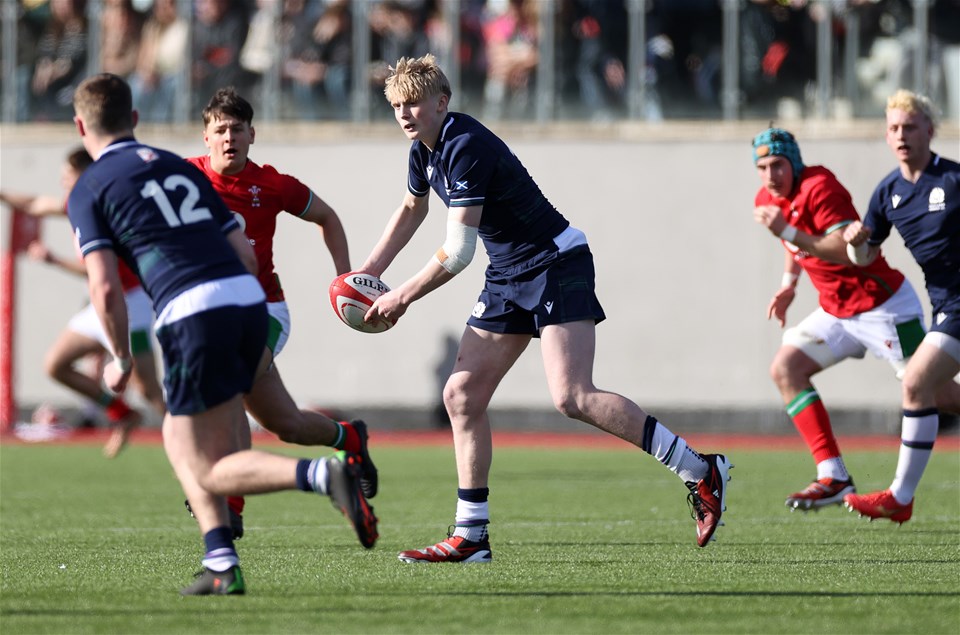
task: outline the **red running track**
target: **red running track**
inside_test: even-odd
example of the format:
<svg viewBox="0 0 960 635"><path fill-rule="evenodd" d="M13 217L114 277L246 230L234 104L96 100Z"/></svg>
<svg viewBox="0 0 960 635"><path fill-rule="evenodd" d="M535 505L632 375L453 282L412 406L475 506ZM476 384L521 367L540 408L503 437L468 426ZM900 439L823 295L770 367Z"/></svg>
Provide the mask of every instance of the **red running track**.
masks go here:
<svg viewBox="0 0 960 635"><path fill-rule="evenodd" d="M495 447L595 449L631 449L632 445L610 435L591 433L494 431L493 435ZM733 449L778 450L801 450L805 447L799 435L772 435L695 433L684 436L691 446L706 452ZM453 447L451 430L374 430L370 430L372 446L407 447L440 446ZM895 435L857 435L838 437L839 444L846 451L869 450L896 450L899 446L899 438ZM104 429L78 431L41 443L99 445L105 443L108 432ZM131 444L161 444L161 436L158 428L135 430L131 437ZM936 450L960 451L960 435L940 435L936 444ZM269 433L254 433L254 444L259 446L285 445ZM1 437L3 443L32 444L37 442L26 441L12 434Z"/></svg>

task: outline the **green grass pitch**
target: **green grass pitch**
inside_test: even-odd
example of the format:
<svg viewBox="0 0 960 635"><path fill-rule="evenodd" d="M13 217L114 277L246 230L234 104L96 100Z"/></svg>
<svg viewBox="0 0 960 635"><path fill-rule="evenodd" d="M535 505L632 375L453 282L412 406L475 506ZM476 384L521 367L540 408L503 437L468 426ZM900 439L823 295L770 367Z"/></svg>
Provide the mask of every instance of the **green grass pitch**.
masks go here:
<svg viewBox="0 0 960 635"><path fill-rule="evenodd" d="M183 598L177 594L199 567L202 542L159 446L130 447L115 462L101 459L99 446L0 446L0 631L5 633L659 633L960 633L960 456L954 451L936 451L919 490L913 519L901 527L887 521L868 522L838 507L808 514L787 512L783 497L806 483L813 469L806 451L732 450L733 463L725 525L709 547L697 549L682 482L640 451L497 449L491 483L492 565L408 565L396 560L398 550L426 546L442 538L454 512L456 482L451 448L373 447L381 476L381 492L373 502L380 521L380 540L373 551L362 550L346 522L325 499L297 492L249 498L245 515L247 534L238 544L247 583L247 596ZM847 462L863 492L887 486L893 473L897 451L848 453Z"/></svg>

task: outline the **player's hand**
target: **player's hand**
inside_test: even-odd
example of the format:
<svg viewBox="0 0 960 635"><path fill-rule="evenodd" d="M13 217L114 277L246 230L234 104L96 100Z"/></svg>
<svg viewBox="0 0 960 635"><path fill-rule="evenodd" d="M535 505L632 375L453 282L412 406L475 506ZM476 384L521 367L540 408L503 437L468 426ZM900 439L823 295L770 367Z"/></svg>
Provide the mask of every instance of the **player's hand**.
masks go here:
<svg viewBox="0 0 960 635"><path fill-rule="evenodd" d="M757 223L766 227L773 235L778 237L787 225L787 221L783 216L781 209L775 205L765 205L763 206L757 206L754 211L754 219Z"/></svg>
<svg viewBox="0 0 960 635"><path fill-rule="evenodd" d="M41 242L36 240L30 242L27 248L27 255L33 260L45 262L50 262L50 252L46 246Z"/></svg>
<svg viewBox="0 0 960 635"><path fill-rule="evenodd" d="M396 290L392 290L377 298L364 317L364 322L375 322L379 319L383 319L395 324L400 317L406 312L408 305L402 302L400 294Z"/></svg>
<svg viewBox="0 0 960 635"><path fill-rule="evenodd" d="M859 221L856 221L846 226L843 231L842 236L845 242L855 247L861 245L869 238L872 233L870 228L865 226Z"/></svg>
<svg viewBox="0 0 960 635"><path fill-rule="evenodd" d="M787 310L795 297L795 290L791 285L780 289L776 292L767 309L767 319L776 318L781 328L785 327Z"/></svg>
<svg viewBox="0 0 960 635"><path fill-rule="evenodd" d="M132 364L128 358L127 363L129 365L124 367L115 360L105 365L103 373L104 384L115 394L119 394L124 391L132 373Z"/></svg>

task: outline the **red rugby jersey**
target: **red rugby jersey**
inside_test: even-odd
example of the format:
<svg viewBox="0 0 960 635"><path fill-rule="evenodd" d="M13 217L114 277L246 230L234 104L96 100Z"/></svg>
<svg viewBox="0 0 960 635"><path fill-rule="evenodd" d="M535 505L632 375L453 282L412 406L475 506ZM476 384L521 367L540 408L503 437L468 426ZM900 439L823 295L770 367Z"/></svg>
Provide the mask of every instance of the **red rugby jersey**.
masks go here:
<svg viewBox="0 0 960 635"><path fill-rule="evenodd" d="M819 294L819 304L828 313L840 318L846 318L875 308L891 297L900 287L904 279L903 274L889 266L882 254L868 267L838 264L818 258L798 249L795 245L782 241L785 247L808 275ZM789 198L774 197L762 186L755 197L755 205L778 205L788 223L811 235L824 235L833 231L841 231L844 226L860 219L853 204L850 194L829 170L821 166L808 166L802 171L800 183Z"/></svg>
<svg viewBox="0 0 960 635"><path fill-rule="evenodd" d="M241 225L254 249L258 263L258 279L270 302L284 300L283 290L274 268L272 247L277 217L282 211L299 216L306 212L312 199L312 191L295 177L280 173L270 165L261 166L249 160L241 172L233 175L222 175L211 169L209 156L200 156L186 159L203 171L230 210L242 217Z"/></svg>

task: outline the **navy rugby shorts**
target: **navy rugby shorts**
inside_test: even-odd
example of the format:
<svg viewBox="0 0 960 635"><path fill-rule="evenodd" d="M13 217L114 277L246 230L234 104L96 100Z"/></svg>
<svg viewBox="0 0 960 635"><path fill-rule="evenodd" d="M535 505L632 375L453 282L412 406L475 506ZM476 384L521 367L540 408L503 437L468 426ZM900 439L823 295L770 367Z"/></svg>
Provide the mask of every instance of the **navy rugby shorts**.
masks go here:
<svg viewBox="0 0 960 635"><path fill-rule="evenodd" d="M527 261L508 268L498 269L491 266L487 268L485 284L467 324L482 330L506 334L528 334L539 337L539 330L545 326L591 319L598 323L606 318L595 292L595 272L592 254L586 244L563 252L555 251L545 252Z"/></svg>
<svg viewBox="0 0 960 635"><path fill-rule="evenodd" d="M949 308L941 311L934 310L932 318L932 323L930 331L944 333L960 341L960 310Z"/></svg>
<svg viewBox="0 0 960 635"><path fill-rule="evenodd" d="M257 368L265 350L268 332L268 315L265 302L246 306L225 306L200 312L162 326L156 333L162 349L165 371L164 381L168 411L174 415L188 415L203 412L251 389Z"/></svg>

